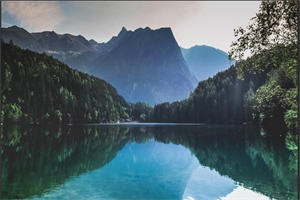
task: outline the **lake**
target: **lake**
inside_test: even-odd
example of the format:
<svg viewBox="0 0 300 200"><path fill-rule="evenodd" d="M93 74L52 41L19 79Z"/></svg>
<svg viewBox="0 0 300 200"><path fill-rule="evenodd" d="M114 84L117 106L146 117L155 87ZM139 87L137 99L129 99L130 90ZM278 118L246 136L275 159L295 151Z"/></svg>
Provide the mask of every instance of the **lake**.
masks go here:
<svg viewBox="0 0 300 200"><path fill-rule="evenodd" d="M4 129L1 148L2 161L1 166L1 199L108 199L151 199L218 200L236 199L240 200L285 199L297 199L297 182L298 158L297 151L288 150L282 137L270 137L257 127L224 125L186 124L132 124L99 124L60 126L10 126Z"/></svg>

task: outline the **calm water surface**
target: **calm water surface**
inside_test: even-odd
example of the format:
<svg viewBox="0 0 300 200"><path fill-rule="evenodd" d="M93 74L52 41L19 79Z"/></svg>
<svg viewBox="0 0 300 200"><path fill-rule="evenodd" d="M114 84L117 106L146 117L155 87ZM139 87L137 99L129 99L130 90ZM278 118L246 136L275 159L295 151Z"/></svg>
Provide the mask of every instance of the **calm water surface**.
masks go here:
<svg viewBox="0 0 300 200"><path fill-rule="evenodd" d="M5 129L1 152L2 156L1 171L2 183L1 190L2 199L133 199L159 199L214 200L237 199L241 200L284 199L297 199L297 152L287 149L284 141L280 138L271 138L261 134L259 129L254 127L205 125L169 124L93 124L88 125L57 127L33 127L11 126Z"/></svg>

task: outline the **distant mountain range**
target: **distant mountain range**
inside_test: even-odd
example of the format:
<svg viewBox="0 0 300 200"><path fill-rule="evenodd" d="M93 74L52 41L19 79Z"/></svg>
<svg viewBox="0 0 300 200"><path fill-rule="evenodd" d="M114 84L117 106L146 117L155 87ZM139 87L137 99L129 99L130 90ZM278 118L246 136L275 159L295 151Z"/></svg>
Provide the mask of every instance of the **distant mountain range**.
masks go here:
<svg viewBox="0 0 300 200"><path fill-rule="evenodd" d="M180 48L177 43L170 28L163 28L156 30L152 30L148 27L144 29L140 28L134 31L128 31L123 27L119 34L106 43L98 43L93 40L88 40L81 36L76 36L69 34L59 34L47 31L38 33L29 33L25 29L15 26L7 28L2 28L2 37L5 42L12 40L18 46L39 52L44 52L64 62L74 68L87 73L94 75L107 81L112 84L125 99L130 102L144 101L152 105L163 102L181 100L189 96L190 92L195 88L197 81L193 74L190 71L181 53Z"/></svg>
<svg viewBox="0 0 300 200"><path fill-rule="evenodd" d="M196 45L188 49L181 48L181 53L182 51L183 56L187 63L192 73L197 77L198 81L204 80L215 75L218 72L223 71L229 68L230 66L236 62L233 60L229 61L228 54L221 50L208 46L205 45L199 46Z"/></svg>
<svg viewBox="0 0 300 200"><path fill-rule="evenodd" d="M2 39L6 42L12 41L22 48L28 49L39 52L43 52L69 65L73 68L101 78L111 83L126 100L133 103L141 101L146 102L152 105L164 102L169 102L186 99L196 86L198 81L206 78L215 74L219 71L228 68L230 61L226 62L227 54L211 47L203 46L198 46L188 49L183 49L179 47L170 28L162 28L155 30L148 28L140 28L134 31L128 31L124 26L117 36L113 36L107 43L99 43L94 40L88 40L80 35L76 36L69 34L58 34L54 32L47 31L36 33L30 33L24 29L16 26L6 28L2 28Z"/></svg>
<svg viewBox="0 0 300 200"><path fill-rule="evenodd" d="M40 53L44 52L47 54L52 56L69 65L74 68L87 73L87 64L90 59L97 54L98 42L96 46L93 40L88 41L82 35L76 36L69 34L58 34L54 32L47 31L36 33L30 33L24 29L17 26L13 26L11 27L1 29L2 33L2 38L4 42L8 42L11 40L17 45L25 49L29 49Z"/></svg>

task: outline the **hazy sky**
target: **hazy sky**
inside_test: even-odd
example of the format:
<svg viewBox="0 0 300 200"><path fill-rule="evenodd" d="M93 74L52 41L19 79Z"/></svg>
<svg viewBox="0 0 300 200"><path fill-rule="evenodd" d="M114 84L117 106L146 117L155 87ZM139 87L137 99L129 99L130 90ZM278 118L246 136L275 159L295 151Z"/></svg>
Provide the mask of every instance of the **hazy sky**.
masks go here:
<svg viewBox="0 0 300 200"><path fill-rule="evenodd" d="M63 2L48 1L32 2L2 2L2 27L14 25L22 26L30 32L50 30L59 33L69 33L77 35L82 35L88 39L94 39L98 42L107 42L112 36L117 35L124 25L128 30L134 30L140 27L148 27L155 29L162 27L171 27L175 37L179 45L186 48L196 45L209 45L228 52L231 43L234 39L233 29L239 26L244 26L248 24L251 17L254 17L258 9L260 1L209 1L174 2L166 1L154 1L156 2L145 1L141 2L135 1L130 2L120 1L104 2L106 1L92 2L65 1Z"/></svg>

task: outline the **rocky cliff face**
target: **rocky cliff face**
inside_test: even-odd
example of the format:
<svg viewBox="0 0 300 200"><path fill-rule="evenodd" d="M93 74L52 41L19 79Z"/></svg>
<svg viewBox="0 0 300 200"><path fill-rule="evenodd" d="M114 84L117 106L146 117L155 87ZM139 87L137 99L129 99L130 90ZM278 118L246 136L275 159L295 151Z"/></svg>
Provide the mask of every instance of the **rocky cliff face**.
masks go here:
<svg viewBox="0 0 300 200"><path fill-rule="evenodd" d="M71 67L98 77L102 78L112 84L127 101L132 102L143 101L153 105L159 103L181 100L187 97L196 85L196 79L189 69L183 57L179 47L170 28L163 28L155 30L148 28L140 28L134 31L129 31L123 27L119 34L106 43L98 43L94 40L88 40L81 36L76 36L69 34L59 34L47 31L38 33L29 33L25 29L15 26L7 28L1 28L4 42L11 40L18 46L39 52L44 52L71 66Z"/></svg>
<svg viewBox="0 0 300 200"><path fill-rule="evenodd" d="M102 78L116 87L120 93L130 102L145 101L151 104L174 101L188 97L189 93L193 90L196 84L196 80L189 70L181 53L180 48L177 43L170 28L164 28L152 30L148 27L144 29L141 28L134 31L127 31L124 27L117 37L113 37L109 42L111 49L97 57L90 65L90 73Z"/></svg>

